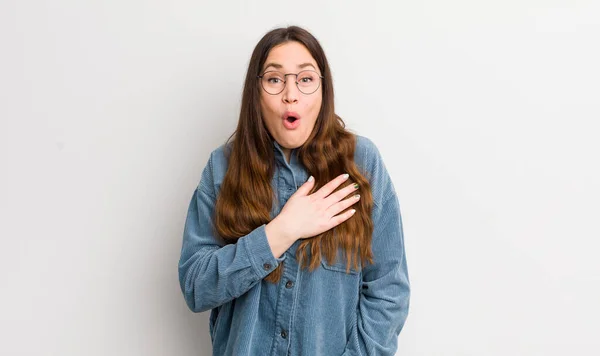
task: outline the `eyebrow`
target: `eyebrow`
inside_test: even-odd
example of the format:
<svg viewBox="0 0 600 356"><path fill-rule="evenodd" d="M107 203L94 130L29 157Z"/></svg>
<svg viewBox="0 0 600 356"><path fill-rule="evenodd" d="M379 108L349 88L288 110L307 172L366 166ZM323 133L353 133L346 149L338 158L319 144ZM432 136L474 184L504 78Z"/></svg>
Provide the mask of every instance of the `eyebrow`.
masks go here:
<svg viewBox="0 0 600 356"><path fill-rule="evenodd" d="M273 67L278 69L282 69L284 67L280 64L271 62L266 65L264 70L265 70L269 67ZM309 66L316 70L315 66L313 64L306 62L308 63L303 63L298 65L297 67L301 69Z"/></svg>

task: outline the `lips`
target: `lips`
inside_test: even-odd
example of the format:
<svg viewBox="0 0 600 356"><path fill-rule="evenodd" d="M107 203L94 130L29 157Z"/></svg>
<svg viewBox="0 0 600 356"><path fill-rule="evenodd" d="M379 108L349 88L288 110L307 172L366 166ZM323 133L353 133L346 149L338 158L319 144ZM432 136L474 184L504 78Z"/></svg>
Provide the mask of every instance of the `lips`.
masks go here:
<svg viewBox="0 0 600 356"><path fill-rule="evenodd" d="M296 119L300 119L300 117L298 113L290 111L286 111L282 116L283 120L287 120L293 122L295 118Z"/></svg>
<svg viewBox="0 0 600 356"><path fill-rule="evenodd" d="M301 119L300 115L298 113L290 111L286 111L282 116L282 118L284 126L288 129L294 129L298 127L300 123Z"/></svg>

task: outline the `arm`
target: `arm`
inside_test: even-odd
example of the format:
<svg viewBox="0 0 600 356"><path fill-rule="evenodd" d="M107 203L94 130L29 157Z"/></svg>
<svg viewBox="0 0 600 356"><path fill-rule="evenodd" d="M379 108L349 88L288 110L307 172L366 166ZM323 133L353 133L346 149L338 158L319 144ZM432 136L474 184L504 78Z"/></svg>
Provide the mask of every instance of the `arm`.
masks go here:
<svg viewBox="0 0 600 356"><path fill-rule="evenodd" d="M360 295L357 319L358 341L360 348L360 355L387 355L394 356L397 349L397 339L407 317L410 297L410 288L405 255L401 220L398 201L395 195L391 195L382 206L374 208L375 223L373 243L373 249L375 257L375 264L367 266L363 269L363 287Z"/></svg>
<svg viewBox="0 0 600 356"><path fill-rule="evenodd" d="M364 266L362 273L362 284L357 311L357 321L356 328L353 332L353 340L349 343L344 355L351 356L394 356L397 349L398 336L403 327L408 314L410 295L410 286L405 253L402 222L398 200L393 185L377 149L373 146L369 169L375 205L372 212L374 227L372 242L372 248L374 255L374 264Z"/></svg>
<svg viewBox="0 0 600 356"><path fill-rule="evenodd" d="M247 235L242 237L234 244L225 245L224 241L214 235L213 221L216 196L213 182L212 156L203 172L201 180L192 197L189 206L184 229L182 249L178 268L180 285L188 307L195 312L201 312L214 308L238 297L245 293L275 269L284 258L275 258L269 244L265 230L266 225L261 225Z"/></svg>

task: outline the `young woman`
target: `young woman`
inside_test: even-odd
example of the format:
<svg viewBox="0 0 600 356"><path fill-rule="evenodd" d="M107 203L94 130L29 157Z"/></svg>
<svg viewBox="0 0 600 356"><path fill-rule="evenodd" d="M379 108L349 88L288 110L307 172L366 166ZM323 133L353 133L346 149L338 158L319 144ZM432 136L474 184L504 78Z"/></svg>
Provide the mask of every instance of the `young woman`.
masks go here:
<svg viewBox="0 0 600 356"><path fill-rule="evenodd" d="M298 26L270 30L259 42L252 53L245 81L240 115L237 129L227 142L212 152L192 197L185 225L179 269L180 284L188 306L194 312L211 311L209 324L214 355L369 356L395 355L397 339L408 313L410 292L399 203L391 180L376 146L367 138L350 133L341 118L335 114L332 76L322 47L310 33Z"/></svg>

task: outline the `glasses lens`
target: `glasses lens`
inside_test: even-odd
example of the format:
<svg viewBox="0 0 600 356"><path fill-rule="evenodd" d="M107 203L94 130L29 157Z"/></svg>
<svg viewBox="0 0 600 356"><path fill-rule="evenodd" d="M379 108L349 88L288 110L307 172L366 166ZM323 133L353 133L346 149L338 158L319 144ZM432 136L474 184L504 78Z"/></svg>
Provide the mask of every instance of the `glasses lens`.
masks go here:
<svg viewBox="0 0 600 356"><path fill-rule="evenodd" d="M297 83L298 81L298 87L300 91L306 94L311 94L319 88L320 84L320 78L318 74L314 71L306 70L308 71L303 71L298 74Z"/></svg>
<svg viewBox="0 0 600 356"><path fill-rule="evenodd" d="M262 79L262 85L265 90L266 91L271 94L278 94L284 89L285 83L284 84L285 79L283 74L279 72L274 71L264 72Z"/></svg>
<svg viewBox="0 0 600 356"><path fill-rule="evenodd" d="M269 71L262 74L261 84L265 91L273 95L279 94L284 90L286 77L283 73L276 71ZM310 70L302 71L297 75L298 90L305 94L312 94L318 89L321 83L321 78L317 72Z"/></svg>

